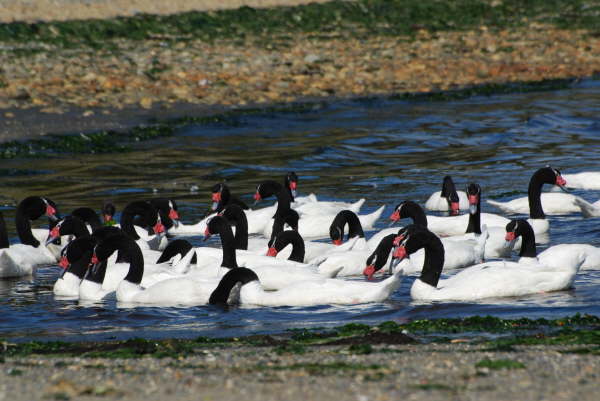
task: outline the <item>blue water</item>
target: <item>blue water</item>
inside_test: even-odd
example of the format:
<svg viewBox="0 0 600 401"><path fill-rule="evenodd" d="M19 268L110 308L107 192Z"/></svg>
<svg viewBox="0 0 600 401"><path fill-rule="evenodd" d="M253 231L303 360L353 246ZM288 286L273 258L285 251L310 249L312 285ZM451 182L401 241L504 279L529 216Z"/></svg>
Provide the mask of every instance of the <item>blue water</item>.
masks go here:
<svg viewBox="0 0 600 401"><path fill-rule="evenodd" d="M63 214L82 205L98 209L104 200L111 199L121 208L131 200L165 195L178 200L183 222L196 223L210 204L209 187L225 179L233 190L250 201L255 185L265 179L281 179L283 173L294 169L300 177L300 194L314 192L322 199L352 201L365 196L364 214L386 204L386 209L376 228L384 228L394 205L406 199L424 202L431 192L439 190L443 176L450 173L460 188L473 181L482 184L484 197L505 200L526 195L530 173L549 163L565 172L600 171L600 81L584 81L567 90L473 98L445 102L373 100L368 102L350 101L320 106L306 112L243 117L233 123L183 127L175 137L140 144L136 151L127 154L70 156L35 160L3 161L0 200L7 221L14 220L14 207L21 198L34 194L46 195L57 202ZM113 298L92 305L54 299L51 289L60 269L55 266L40 267L33 277L0 281L0 338L114 339L138 336L153 337L235 336L254 333L272 333L298 327L324 327L354 322L375 323L388 320L403 321L420 318L455 317L486 314L503 317L556 317L578 313L600 314L600 271L579 272L573 290L515 298L496 299L470 303L415 303L410 300L409 289L415 277L407 277L388 302L353 306L336 306L260 308L240 307L226 311L212 306L120 308ZM551 245L562 243L588 243L600 247L600 220L572 216L551 216ZM591 202L600 199L600 191L573 191ZM10 234L16 242L14 226L9 223ZM499 212L484 203L484 211ZM200 239L191 238L199 246Z"/></svg>

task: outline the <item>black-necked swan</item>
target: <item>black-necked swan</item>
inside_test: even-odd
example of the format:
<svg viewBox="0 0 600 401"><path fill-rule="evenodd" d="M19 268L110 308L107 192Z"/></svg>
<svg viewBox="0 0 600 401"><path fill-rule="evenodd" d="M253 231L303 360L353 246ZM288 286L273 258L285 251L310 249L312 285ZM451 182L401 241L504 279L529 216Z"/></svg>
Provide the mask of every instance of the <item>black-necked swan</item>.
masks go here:
<svg viewBox="0 0 600 401"><path fill-rule="evenodd" d="M19 244L10 246L5 221L2 213L0 211L0 278L18 277L32 274L34 265L25 259L26 252L31 246Z"/></svg>
<svg viewBox="0 0 600 401"><path fill-rule="evenodd" d="M567 182L561 175L560 171L554 168L548 166L537 170L531 177L528 188L528 196L515 199L506 202L502 202L491 200L487 200L488 203L509 214L525 214L529 213L531 220L539 220L532 225L537 235L540 231L536 225L546 223L545 214L554 215L577 213L581 211L581 207L574 201L579 198L571 194L550 192L546 193L541 192L544 184L555 185L564 189Z"/></svg>
<svg viewBox="0 0 600 401"><path fill-rule="evenodd" d="M176 227L180 224L179 217L178 208L177 204L174 200L166 198L154 198L149 200L150 204L151 204L158 210L162 223L167 231L168 232L171 228Z"/></svg>
<svg viewBox="0 0 600 401"><path fill-rule="evenodd" d="M461 235L465 234L467 228L469 223L469 214L465 214L458 216L438 216L426 215L421 207L416 203L412 201L405 201L397 204L389 219L395 222L405 218L411 218L414 224L425 226L431 231L442 237ZM486 225L488 228L496 226L503 227L508 223L509 219L498 215L486 213L480 213L481 225Z"/></svg>
<svg viewBox="0 0 600 401"><path fill-rule="evenodd" d="M146 201L133 201L124 208L121 214L120 226L123 231L138 243L143 249L163 250L168 242L165 236L165 228L161 221L158 211L152 204ZM134 226L134 221L137 217L152 234L147 233L145 229L136 228L140 226Z"/></svg>
<svg viewBox="0 0 600 401"><path fill-rule="evenodd" d="M399 287L401 280L400 274L396 274L378 283L359 281L348 281L336 279L326 279L306 281L297 281L277 291L265 291L260 283L259 278L251 269L243 268L230 270L222 279L210 297L209 303L219 305L226 305L233 302L243 304L262 306L305 306L339 304L343 305L376 302L384 302Z"/></svg>
<svg viewBox="0 0 600 401"><path fill-rule="evenodd" d="M209 277L221 277L225 272L224 268L229 269L238 268L238 260L241 265L254 269L261 279L266 289L279 289L294 281L302 281L318 279L325 277L335 277L339 269L331 272L321 273L316 266L283 259L269 257L264 254L260 255L247 251L236 251L232 231L226 219L221 216L215 216L208 224L206 235L220 234L223 251L215 249L198 248L198 260L197 273ZM221 255L214 256L218 251Z"/></svg>
<svg viewBox="0 0 600 401"><path fill-rule="evenodd" d="M15 223L17 231L21 244L16 244L11 247L20 255L18 264L29 264L33 266L56 263L60 255L61 246L51 245L46 246L40 242L45 242L47 236L48 230L44 229L38 229L32 230L30 222L44 216L48 218L51 223L56 222L60 217L55 203L51 200L47 198L36 196L31 196L22 200L17 207L15 219Z"/></svg>
<svg viewBox="0 0 600 401"><path fill-rule="evenodd" d="M584 259L582 264L579 270L594 270L600 268L600 248L587 244L560 244L549 247L538 255L537 253L535 235L528 221L523 219L512 220L506 227L506 241L511 243L518 239L522 238L523 244L519 256L522 258L536 258L540 263L545 264L559 265L568 253L583 255ZM566 256L567 261L571 258Z"/></svg>
<svg viewBox="0 0 600 401"><path fill-rule="evenodd" d="M306 239L326 238L329 234L328 229L333 219L341 210L337 208L331 209L323 209L324 213L320 214L303 214L299 210L295 209L299 214L300 218L298 225L298 230L301 236ZM268 180L258 185L254 198L258 201L274 195L277 196L278 201L276 214L281 214L291 208L291 204L288 191L282 185L272 180ZM364 229L368 229L372 228L375 222L380 216L385 206L381 206L380 208L368 215L359 215L360 222ZM272 223L268 223L264 228L263 233L266 237L271 237ZM347 209L353 212L355 210Z"/></svg>
<svg viewBox="0 0 600 401"><path fill-rule="evenodd" d="M444 177L441 191L434 192L428 199L425 204L425 209L436 211L446 211L453 215L458 214L459 210L468 210L469 205L466 193L462 191L457 191L451 176L448 175Z"/></svg>
<svg viewBox="0 0 600 401"><path fill-rule="evenodd" d="M531 258L523 262L516 262L498 261L479 264L465 268L446 279L440 280L444 259L444 248L439 238L424 227L413 225L408 227L407 234L402 238L399 246L395 249L393 256L399 260L403 259L421 249L425 248L425 261L419 278L414 281L410 291L412 299L419 300L442 301L468 301L498 297L519 296L536 293L563 290L571 287L576 274L584 260L584 255L577 253L569 253L556 264L544 264L537 262L531 262Z"/></svg>
<svg viewBox="0 0 600 401"><path fill-rule="evenodd" d="M600 190L600 172L589 171L583 172L571 174L563 174L562 176L566 181L565 186L568 188L575 188L589 190ZM560 191L562 189L558 188L556 189Z"/></svg>

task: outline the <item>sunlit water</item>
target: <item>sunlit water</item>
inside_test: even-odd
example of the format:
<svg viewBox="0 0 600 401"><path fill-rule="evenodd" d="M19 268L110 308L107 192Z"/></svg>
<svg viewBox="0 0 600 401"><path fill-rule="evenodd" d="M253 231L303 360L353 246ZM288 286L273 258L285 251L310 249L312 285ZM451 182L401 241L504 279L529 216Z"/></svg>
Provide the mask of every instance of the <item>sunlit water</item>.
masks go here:
<svg viewBox="0 0 600 401"><path fill-rule="evenodd" d="M530 174L538 168L549 163L567 173L591 170L600 171L600 81L585 81L570 89L561 91L471 98L463 101L435 102L376 101L337 103L301 113L243 117L235 124L184 127L173 137L139 145L136 151L128 154L68 156L49 159L3 161L0 196L7 221L14 220L14 207L21 198L34 194L46 195L58 203L63 214L79 206L99 207L105 199L112 199L120 208L133 199L167 196L178 200L184 223L198 222L210 203L209 187L225 179L235 192L250 201L255 185L265 179L280 179L286 171L295 170L300 177L300 193L316 192L320 198L353 201L363 197L367 198L363 213L386 204L386 211L376 227L383 228L394 205L407 198L423 203L431 192L439 190L443 176L450 173L460 188L473 181L481 183L485 197L504 200L526 195ZM418 318L454 317L487 314L504 317L556 317L578 313L600 314L600 271L580 271L573 290L515 298L495 299L472 303L412 303L408 291L415 277L407 277L388 302L353 306L336 306L260 308L240 307L226 311L210 306L184 307L144 307L120 308L113 298L92 305L54 299L51 288L61 269L55 266L40 267L33 277L0 281L0 337L16 338L110 339L136 336L153 337L171 336L192 337L200 335L223 336L280 332L293 327L333 326L352 322L376 323L387 320L403 321ZM551 216L551 245L559 243L587 243L600 246L600 220L573 216ZM600 191L573 191L592 202L600 198ZM9 223L10 236L16 241L13 223ZM499 212L484 203L484 211ZM199 246L199 239L190 239Z"/></svg>

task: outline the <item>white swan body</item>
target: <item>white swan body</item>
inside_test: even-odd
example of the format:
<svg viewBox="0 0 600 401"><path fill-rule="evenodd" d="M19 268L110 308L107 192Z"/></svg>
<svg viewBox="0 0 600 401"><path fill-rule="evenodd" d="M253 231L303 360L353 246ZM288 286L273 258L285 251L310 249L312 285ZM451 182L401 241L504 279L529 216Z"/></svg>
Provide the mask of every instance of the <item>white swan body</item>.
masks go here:
<svg viewBox="0 0 600 401"><path fill-rule="evenodd" d="M448 203L447 198L441 196L442 191L437 191L432 194L428 199L425 204L425 208L429 210L436 211L448 211ZM459 199L459 210L469 210L469 204L466 192L462 191L457 191Z"/></svg>
<svg viewBox="0 0 600 401"><path fill-rule="evenodd" d="M544 265L540 263L525 263L498 261L484 263L467 268L448 278L438 282L437 288L416 279L410 291L412 299L417 300L440 301L470 301L488 298L517 296L568 289L572 286L575 276L585 258L583 254L577 253L570 256L568 261L559 266Z"/></svg>
<svg viewBox="0 0 600 401"><path fill-rule="evenodd" d="M551 215L559 215L577 213L581 211L580 207L576 202L577 196L570 194L549 192L547 193L542 193L541 198L542 206L545 213ZM522 197L506 202L500 202L492 200L487 200L488 203L496 207L506 213L513 214L529 214L529 205L527 197Z"/></svg>
<svg viewBox="0 0 600 401"><path fill-rule="evenodd" d="M545 250L538 255L538 259L541 264L548 264L557 265L569 262L570 258L569 254L582 254L584 259L580 268L580 270L595 270L600 269L600 248L598 248L588 244L560 244L551 247Z"/></svg>
<svg viewBox="0 0 600 401"><path fill-rule="evenodd" d="M262 306L305 306L335 304L343 305L385 301L399 286L401 281L401 275L398 273L378 283L359 281L350 281L335 279L324 279L309 281L300 281L287 286L278 291L266 292L258 281L253 281L242 286L239 295L241 303Z"/></svg>
<svg viewBox="0 0 600 401"><path fill-rule="evenodd" d="M575 198L575 202L580 209L584 217L590 218L591 217L600 217L600 200L593 203L588 202L580 197Z"/></svg>
<svg viewBox="0 0 600 401"><path fill-rule="evenodd" d="M305 215L300 217L298 224L298 233L304 238L310 238L314 239L321 238L325 238L329 237L329 227L336 215L326 214L328 215ZM364 215L358 215L362 227L367 230L372 228L375 222L381 215L385 207L386 206L382 206L370 214ZM272 228L272 224L266 226L263 232L263 235L268 238L271 236Z"/></svg>
<svg viewBox="0 0 600 401"><path fill-rule="evenodd" d="M54 283L53 290L54 295L59 297L78 298L79 296L79 288L82 280L76 275L68 271Z"/></svg>
<svg viewBox="0 0 600 401"><path fill-rule="evenodd" d="M259 255L246 251L236 250L236 258L240 266L252 269L258 276L264 288L270 290L277 290L297 281L307 281L329 277L335 277L339 269L326 272L322 272L315 266L282 259ZM217 248L196 248L198 264L193 273L196 277L210 279L219 279L230 270L221 266L222 256L222 251Z"/></svg>
<svg viewBox="0 0 600 401"><path fill-rule="evenodd" d="M566 187L572 188L576 188L590 190L600 190L600 172L579 172L581 173L570 174L566 174L562 175L566 182Z"/></svg>

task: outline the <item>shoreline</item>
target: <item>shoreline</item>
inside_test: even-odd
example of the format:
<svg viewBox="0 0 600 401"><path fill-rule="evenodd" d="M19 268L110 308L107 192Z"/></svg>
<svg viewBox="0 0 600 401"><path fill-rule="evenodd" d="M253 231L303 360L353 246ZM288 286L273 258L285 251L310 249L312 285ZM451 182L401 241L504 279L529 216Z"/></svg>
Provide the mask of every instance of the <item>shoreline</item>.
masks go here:
<svg viewBox="0 0 600 401"><path fill-rule="evenodd" d="M570 0L551 10L542 2L515 20L511 7L519 7L519 1L507 0L502 7L486 0L479 1L483 10L475 16L465 16L458 10L446 10L443 3L432 1L430 13L410 19L392 3L376 0L359 7L359 2L329 2L291 7L194 12L164 16L149 15L106 20L53 22L30 25L0 24L0 141L68 132L121 129L147 124L149 118L198 117L239 109L335 99L347 99L454 91L481 85L507 85L553 79L577 79L597 76L600 71L600 37L594 30L593 20L568 23ZM418 12L420 4L408 2L405 12ZM442 25L431 19L444 10L446 19ZM373 23L373 17L385 22Z"/></svg>
<svg viewBox="0 0 600 401"><path fill-rule="evenodd" d="M503 319L484 317L453 319L420 320L402 324L387 322L374 326L351 324L327 330L296 329L277 335L256 335L244 337L150 340L138 339L104 342L33 342L12 344L5 341L0 354L0 363L7 374L0 376L0 388L15 401L30 399L96 399L100 397L136 399L197 399L198 395L225 400L248 399L333 400L345 395L352 399L396 399L400 397L418 400L444 399L531 400L543 399L562 400L574 399L595 400L600 359L599 318L591 315L576 315L558 320Z"/></svg>

